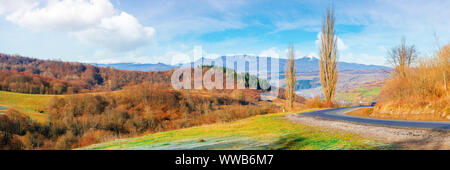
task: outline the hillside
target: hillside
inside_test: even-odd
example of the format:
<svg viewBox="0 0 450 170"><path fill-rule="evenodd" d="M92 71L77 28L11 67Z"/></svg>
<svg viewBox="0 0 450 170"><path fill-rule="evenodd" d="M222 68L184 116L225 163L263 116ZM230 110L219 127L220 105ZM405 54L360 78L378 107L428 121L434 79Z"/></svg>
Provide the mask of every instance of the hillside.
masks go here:
<svg viewBox="0 0 450 170"><path fill-rule="evenodd" d="M363 86L366 84L374 83L385 80L388 76L388 74L392 68L384 66L359 64L355 63L339 62L340 76L338 83L338 91L344 91ZM295 64L297 73L297 87L296 85L297 94L302 96L309 97L320 95L321 93L319 77L319 59L312 57L303 57L295 60ZM224 64L224 66L229 65L234 65L232 62L236 63L236 61L242 62L243 61L251 61L258 62L261 60L269 61L275 58L267 57L260 57L254 56L242 55L240 56L225 56L215 59L202 58L193 63L182 65L180 67L186 67L207 65L220 62ZM167 70L179 67L181 65L174 66L163 64L140 64L118 63L116 64L97 64L100 66L112 67L129 70ZM279 73L278 75L280 79L284 79L284 74L286 59L279 59ZM245 70L254 75L259 70L253 70L247 64ZM270 65L261 67L270 71ZM280 80L281 87L284 87L284 81ZM273 79L273 77L268 77L268 79Z"/></svg>
<svg viewBox="0 0 450 170"><path fill-rule="evenodd" d="M8 109L14 109L19 111L25 114L30 117L30 118L39 122L45 122L47 118L46 114L43 114L45 107L51 99L56 96L50 95L38 95L24 94L1 91L0 92L0 104L5 108L0 112L4 112Z"/></svg>
<svg viewBox="0 0 450 170"><path fill-rule="evenodd" d="M196 126L218 122L226 122L250 117L255 115L266 114L280 111L283 104L283 89L281 89L279 101L275 102L260 101L260 94L265 91L260 89L228 90L215 89L211 90L176 90L171 88L169 78L171 71L125 71L79 63L41 60L18 56L0 55L0 103L1 107L0 120L0 135L0 140L5 142L0 145L0 149L69 149L88 145L114 139ZM242 82L247 86L251 76L247 74L235 73L228 69L227 73L245 77L245 82L235 81L235 85ZM305 99L301 97L296 97L297 105L303 105ZM203 72L217 68L203 67ZM259 80L260 84L265 80Z"/></svg>
<svg viewBox="0 0 450 170"><path fill-rule="evenodd" d="M270 149L281 150L302 150L309 149L313 150L342 149L355 149L359 150L364 149L388 149L392 147L372 139L367 139L353 134L342 132L333 132L321 130L317 128L299 124L295 124L287 121L284 117L287 113L280 113L278 114L262 115L228 123L220 123L178 130L151 134L134 138L127 138L89 146L79 149L120 150L138 150L142 149L151 150L175 150L184 149L215 150L219 149L252 150L266 150ZM303 112L309 111L305 109Z"/></svg>
<svg viewBox="0 0 450 170"><path fill-rule="evenodd" d="M372 103L377 101L377 98L381 91L384 85L384 81L380 81L378 82L363 84L362 86L340 91L336 94L336 100L345 105L358 105L362 103L363 104L368 105Z"/></svg>
<svg viewBox="0 0 450 170"><path fill-rule="evenodd" d="M387 80L385 85L382 89L379 99L379 103L373 110L372 116L379 118L410 120L415 120L450 121L450 84L448 80L450 80L450 44L441 47L441 49L435 52L432 57L418 60L411 66L407 66L402 69L397 66L393 73L393 76Z"/></svg>
<svg viewBox="0 0 450 170"><path fill-rule="evenodd" d="M0 90L23 93L38 94L71 94L89 92L117 90L129 85L135 85L143 82L164 83L168 83L170 79L170 71L158 72L160 71L149 72L135 71L119 70L112 68L108 68L73 62L67 62L47 60L42 60L14 55L0 54Z"/></svg>
<svg viewBox="0 0 450 170"><path fill-rule="evenodd" d="M42 95L5 92L0 91L0 106L8 108L0 113L0 134L7 133L7 136L0 135L0 140L5 142L0 145L0 149L69 149L120 138L129 137L145 134L190 127L219 122L225 122L242 119L256 115L272 113L280 111L283 102L273 102L259 101L259 93L255 90L210 91L206 90L175 90L169 89L163 84L144 83L139 85L127 87L123 90L114 92L78 94L72 95Z"/></svg>

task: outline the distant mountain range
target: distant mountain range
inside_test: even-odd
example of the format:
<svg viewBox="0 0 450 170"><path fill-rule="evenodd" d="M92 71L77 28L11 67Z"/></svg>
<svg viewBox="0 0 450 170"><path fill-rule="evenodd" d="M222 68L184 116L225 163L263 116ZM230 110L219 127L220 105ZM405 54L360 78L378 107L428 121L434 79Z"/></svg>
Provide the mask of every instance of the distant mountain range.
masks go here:
<svg viewBox="0 0 450 170"><path fill-rule="evenodd" d="M262 57L242 55L236 56L223 56L216 59L210 59L204 58L200 59L195 62L190 64L176 65L170 65L162 63L154 64L143 64L127 63L105 64L93 64L93 65L105 67L113 67L117 69L125 70L146 71L158 71L169 70L180 67L185 67L192 66L193 63L195 66L202 65L210 65L210 63L216 63L221 62L225 64L231 64L226 62L239 61L251 61L268 60L275 59L268 57ZM319 71L319 59L312 57L303 57L295 60L296 69L298 73L302 73L315 72ZM369 65L353 63L343 62L339 62L339 70L352 70L356 71L371 70L390 70L390 67L375 65ZM287 59L279 59L279 67L280 72L284 72L285 64L286 66ZM255 72L258 70L250 70L248 64L246 64L246 70L251 72ZM270 71L270 64L268 68Z"/></svg>
<svg viewBox="0 0 450 170"><path fill-rule="evenodd" d="M202 58L192 63L175 65L169 65L161 63L155 64L138 64L128 63L106 64L93 64L95 65L105 67L113 67L117 69L124 70L151 71L161 71L175 69L173 68L188 67L206 65L210 65L222 62L223 66L230 65L235 67L230 69L236 69L236 62L241 62L249 61L257 63L261 60L269 61L273 59L279 59L279 66L278 79L284 79L284 72L287 61L287 59L282 59L266 57L262 57L242 55L238 55L236 56L224 56L214 59ZM382 81L388 77L388 73L392 68L384 66L374 65L369 65L345 62L339 62L339 72L338 91L342 91ZM297 82L296 87L297 94L302 96L311 97L321 94L319 70L319 59L312 57L303 57L295 60ZM245 63L245 70L254 75L258 70L258 68L252 67ZM270 83L277 86L277 79L273 77L276 74L270 73L268 79ZM265 65L259 67L270 71L271 64ZM284 81L279 81L281 87L284 87Z"/></svg>
<svg viewBox="0 0 450 170"><path fill-rule="evenodd" d="M116 69L124 70L141 71L160 71L169 70L179 67L165 64L163 63L151 64L145 64L127 63L123 63L105 64L101 64L91 63L92 65L104 67L112 67Z"/></svg>

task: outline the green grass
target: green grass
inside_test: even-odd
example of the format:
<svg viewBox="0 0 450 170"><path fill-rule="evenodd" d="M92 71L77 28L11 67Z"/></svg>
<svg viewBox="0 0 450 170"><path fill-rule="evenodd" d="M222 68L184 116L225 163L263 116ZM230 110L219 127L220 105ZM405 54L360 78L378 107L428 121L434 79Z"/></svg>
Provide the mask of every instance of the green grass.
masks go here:
<svg viewBox="0 0 450 170"><path fill-rule="evenodd" d="M46 119L46 114L39 112L43 111L48 102L54 95L48 95L26 94L16 93L10 92L0 91L0 105L3 105L9 108L15 109L27 115L32 119L40 122L44 122Z"/></svg>
<svg viewBox="0 0 450 170"><path fill-rule="evenodd" d="M114 150L121 149L129 149L133 150L146 149L274 149L297 150L317 150L340 149L385 149L392 146L386 145L372 139L366 139L354 134L333 132L325 131L315 127L292 123L283 118L287 113L276 114L262 115L228 123L221 123L171 131L151 134L140 137L123 139L89 146L81 149L110 149Z"/></svg>
<svg viewBox="0 0 450 170"><path fill-rule="evenodd" d="M375 97L379 95L381 91L381 87L364 87L348 92L341 92L336 95L336 99L338 100L353 101L357 98L362 101L365 102L372 102L375 98Z"/></svg>
<svg viewBox="0 0 450 170"><path fill-rule="evenodd" d="M381 92L381 88L379 87L372 87L370 88L368 89L370 90L361 90L360 92L366 95L367 96L376 96Z"/></svg>

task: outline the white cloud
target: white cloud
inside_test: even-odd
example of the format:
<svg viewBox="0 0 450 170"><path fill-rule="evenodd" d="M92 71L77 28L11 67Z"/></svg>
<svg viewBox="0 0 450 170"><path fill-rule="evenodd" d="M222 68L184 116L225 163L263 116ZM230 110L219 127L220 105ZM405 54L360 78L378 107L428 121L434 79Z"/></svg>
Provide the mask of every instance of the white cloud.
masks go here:
<svg viewBox="0 0 450 170"><path fill-rule="evenodd" d="M12 13L6 17L7 20L19 25L25 27L35 30L76 30L85 28L99 23L104 18L112 17L116 12L112 4L107 0L66 0L58 1L52 0L47 2L46 6L41 8L36 7L28 10L20 10Z"/></svg>
<svg viewBox="0 0 450 170"><path fill-rule="evenodd" d="M148 43L151 38L155 33L154 28L141 25L135 17L125 12L115 9L109 0L50 0L44 5L36 5L36 2L26 1L20 0L32 7L18 9L14 11L5 11L10 13L6 17L7 20L20 26L28 28L37 31L62 31L74 36L82 42L92 45L99 45L106 48L117 50L128 50ZM2 0L0 5L5 4Z"/></svg>
<svg viewBox="0 0 450 170"><path fill-rule="evenodd" d="M419 52L429 52L433 51L434 45L434 32L438 35L441 40L446 40L450 39L450 20L446 18L450 15L449 5L450 7L450 1L446 0L431 0L426 2L418 0L399 0L395 1L373 1L361 3L338 3L337 9L340 9L337 17L341 23L337 24L356 25L363 26L362 30L358 32L348 33L340 35L352 49L353 53L368 53L372 56L381 56L386 55L386 49L397 45L400 41L402 37L406 38L407 43L414 44L418 47Z"/></svg>
<svg viewBox="0 0 450 170"><path fill-rule="evenodd" d="M450 3L448 0L432 0L424 2L420 0L405 0L389 1L383 0L385 1L376 1L361 3L342 3L342 9L340 12L347 22L347 24L355 24L372 25L378 27L384 27L397 28L405 30L419 30L423 29L427 30L431 27L437 27L437 29L444 29L448 30L450 22L446 17L450 15L450 10L448 10Z"/></svg>
<svg viewBox="0 0 450 170"><path fill-rule="evenodd" d="M142 26L136 18L129 14L122 11L120 15L114 16L107 18L102 19L100 23L90 28L84 30L72 32L71 34L76 36L80 40L86 43L97 44L101 44L105 46L117 48L126 48L135 47L140 44L147 42L155 34L155 30L151 27Z"/></svg>
<svg viewBox="0 0 450 170"><path fill-rule="evenodd" d="M170 50L162 56L165 58L166 62L164 62L173 65L190 63L196 61L201 58L212 59L216 59L220 57L221 57L221 55L214 53L209 53L200 46L194 46L194 48L190 49L189 48L185 48L185 50L180 50L176 51L174 50ZM169 63L166 59L170 59Z"/></svg>
<svg viewBox="0 0 450 170"><path fill-rule="evenodd" d="M209 0L153 0L151 1L146 1L146 10L144 13L146 19L152 21L153 25L152 25L158 32L158 40L163 41L170 41L180 36L185 36L194 37L209 33L234 29L240 29L252 24L247 21L243 21L243 17L247 14L242 7L247 5L250 1L240 0L225 1Z"/></svg>
<svg viewBox="0 0 450 170"><path fill-rule="evenodd" d="M342 40L342 39L337 36L336 35L337 39L337 47L339 51L344 51L348 49L348 47ZM321 41L322 35L321 37L322 33L320 31L317 35L317 40L315 42L316 45L319 46L321 45Z"/></svg>
<svg viewBox="0 0 450 170"><path fill-rule="evenodd" d="M176 51L170 51L166 53L165 57L171 58L171 60L170 64L173 65L184 63L188 63L192 62L193 58L192 55L187 54L182 52Z"/></svg>
<svg viewBox="0 0 450 170"><path fill-rule="evenodd" d="M219 19L206 17L196 16L189 16L187 17L181 16L174 18L166 19L163 21L159 21L159 24L155 25L155 28L162 34L161 39L169 40L179 35L202 35L202 34L231 29L239 29L248 25L243 22L232 19Z"/></svg>
<svg viewBox="0 0 450 170"><path fill-rule="evenodd" d="M318 57L317 53L313 52L306 55L306 57L308 57L312 59L317 58L315 59L319 59L319 55Z"/></svg>
<svg viewBox="0 0 450 170"><path fill-rule="evenodd" d="M262 51L261 52L258 56L263 57L267 57L280 58L280 52L277 48L273 47L266 50Z"/></svg>
<svg viewBox="0 0 450 170"><path fill-rule="evenodd" d="M0 15L7 13L15 12L20 11L28 10L33 8L39 4L38 2L30 0L0 0Z"/></svg>
<svg viewBox="0 0 450 170"><path fill-rule="evenodd" d="M99 49L94 52L93 55L88 57L82 56L77 57L74 61L79 61L87 63L99 63L103 64L122 63L158 63L153 58L148 56L143 48L140 48L135 50L129 51L122 51L124 52L113 51L106 49Z"/></svg>
<svg viewBox="0 0 450 170"><path fill-rule="evenodd" d="M337 37L337 45L339 50L344 51L348 49L347 45L345 44L344 43L341 38Z"/></svg>
<svg viewBox="0 0 450 170"><path fill-rule="evenodd" d="M356 54L352 53L343 53L345 54L341 54L339 60L345 62L354 63L358 63L370 65L381 65L388 66L384 59L384 56L370 55L366 53L360 53Z"/></svg>

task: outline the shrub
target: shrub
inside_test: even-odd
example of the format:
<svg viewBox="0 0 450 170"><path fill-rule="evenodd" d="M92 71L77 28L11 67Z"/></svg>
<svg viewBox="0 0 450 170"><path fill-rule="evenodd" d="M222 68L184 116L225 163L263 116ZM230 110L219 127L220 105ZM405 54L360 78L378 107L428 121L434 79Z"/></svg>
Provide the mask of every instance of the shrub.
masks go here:
<svg viewBox="0 0 450 170"><path fill-rule="evenodd" d="M386 83L380 94L379 103L374 111L382 113L389 112L408 114L422 114L432 116L437 115L445 119L449 115L446 110L446 108L450 102L449 94L448 81L450 78L450 67L449 63L450 53L450 44L441 49L435 56L427 59L421 59L412 68L405 68L404 72L404 76L394 76L386 82Z"/></svg>
<svg viewBox="0 0 450 170"><path fill-rule="evenodd" d="M167 89L164 84L152 83L145 83L140 85L129 87L123 91L115 93L97 95L87 94L53 98L45 110L48 115L48 121L44 124L37 123L17 111L11 110L4 115L0 115L0 132L8 132L2 139L4 145L10 148L33 149L69 149L84 146L114 138L139 135L144 133L170 130L224 121L230 121L244 118L255 115L269 113L273 107L269 104L259 105L252 98L247 102L247 96L237 98L232 94L222 91L214 93L203 91L178 91Z"/></svg>

